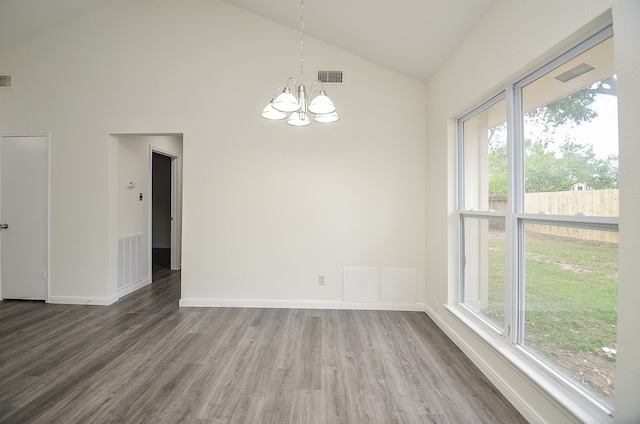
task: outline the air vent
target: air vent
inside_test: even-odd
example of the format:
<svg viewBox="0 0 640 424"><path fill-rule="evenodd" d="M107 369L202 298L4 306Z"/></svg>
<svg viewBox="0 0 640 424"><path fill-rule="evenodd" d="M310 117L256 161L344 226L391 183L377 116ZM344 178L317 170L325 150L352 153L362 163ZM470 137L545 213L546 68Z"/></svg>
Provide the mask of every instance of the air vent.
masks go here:
<svg viewBox="0 0 640 424"><path fill-rule="evenodd" d="M143 279L142 248L142 234L138 233L130 236L126 236L118 238L118 279L117 286L119 290Z"/></svg>
<svg viewBox="0 0 640 424"><path fill-rule="evenodd" d="M571 80L592 70L595 68L585 63L579 65L555 77L558 80L565 83Z"/></svg>
<svg viewBox="0 0 640 424"><path fill-rule="evenodd" d="M329 71L323 70L325 71L318 71L317 79L325 83L334 83L341 84L343 81L343 71Z"/></svg>
<svg viewBox="0 0 640 424"><path fill-rule="evenodd" d="M0 88L7 88L11 87L11 75L0 75Z"/></svg>

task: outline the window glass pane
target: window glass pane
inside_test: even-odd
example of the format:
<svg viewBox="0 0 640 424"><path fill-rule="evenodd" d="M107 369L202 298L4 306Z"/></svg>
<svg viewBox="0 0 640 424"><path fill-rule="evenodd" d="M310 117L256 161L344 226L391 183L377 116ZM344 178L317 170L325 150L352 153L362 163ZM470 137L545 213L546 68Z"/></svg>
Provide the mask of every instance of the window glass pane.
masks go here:
<svg viewBox="0 0 640 424"><path fill-rule="evenodd" d="M506 108L506 101L503 99L463 122L463 148L464 210L489 210L506 211L507 175Z"/></svg>
<svg viewBox="0 0 640 424"><path fill-rule="evenodd" d="M464 247L464 294L463 303L481 316L498 329L503 332L505 311L505 232L504 219L486 219L465 217L463 221Z"/></svg>
<svg viewBox="0 0 640 424"><path fill-rule="evenodd" d="M524 150L525 212L564 215L618 216L618 148L616 78L614 74L613 38L609 38L524 87L522 93L524 116Z"/></svg>
<svg viewBox="0 0 640 424"><path fill-rule="evenodd" d="M617 232L532 224L525 225L524 346L545 362L609 405L613 404L616 343L618 268L618 255Z"/></svg>

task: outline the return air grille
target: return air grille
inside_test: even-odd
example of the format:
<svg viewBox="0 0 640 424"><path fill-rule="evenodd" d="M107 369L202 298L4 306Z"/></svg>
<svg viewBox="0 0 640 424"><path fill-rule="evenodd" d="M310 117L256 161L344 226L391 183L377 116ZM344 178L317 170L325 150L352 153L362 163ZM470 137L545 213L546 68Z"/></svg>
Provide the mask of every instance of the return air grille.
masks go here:
<svg viewBox="0 0 640 424"><path fill-rule="evenodd" d="M120 237L118 241L118 290L122 289L129 285L142 280L143 273L142 264L142 234L133 234L135 235Z"/></svg>
<svg viewBox="0 0 640 424"><path fill-rule="evenodd" d="M0 88L7 88L11 87L11 75L0 75Z"/></svg>
<svg viewBox="0 0 640 424"><path fill-rule="evenodd" d="M325 83L337 83L339 84L343 82L343 71L329 71L325 70L323 71L318 71L317 79Z"/></svg>

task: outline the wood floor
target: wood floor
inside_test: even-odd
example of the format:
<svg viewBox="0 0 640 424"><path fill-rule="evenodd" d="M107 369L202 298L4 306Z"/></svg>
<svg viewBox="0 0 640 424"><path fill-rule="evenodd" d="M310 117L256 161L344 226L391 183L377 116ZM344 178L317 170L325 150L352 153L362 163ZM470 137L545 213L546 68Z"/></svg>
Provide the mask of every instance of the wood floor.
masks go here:
<svg viewBox="0 0 640 424"><path fill-rule="evenodd" d="M0 301L0 423L349 423L523 423L527 422L424 313L367 311L209 308L178 308L180 273L161 270L155 274L155 283L109 306L50 305L40 302Z"/></svg>

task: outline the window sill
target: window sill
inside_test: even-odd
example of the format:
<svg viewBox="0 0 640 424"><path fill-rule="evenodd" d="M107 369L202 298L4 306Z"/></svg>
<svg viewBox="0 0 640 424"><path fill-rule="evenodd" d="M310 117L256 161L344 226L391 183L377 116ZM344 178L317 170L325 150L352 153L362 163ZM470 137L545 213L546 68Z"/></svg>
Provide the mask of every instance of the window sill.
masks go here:
<svg viewBox="0 0 640 424"><path fill-rule="evenodd" d="M613 423L613 415L612 411L591 397L564 377L545 366L522 348L509 342L493 328L462 306L458 305L445 305L447 311L460 323L468 329L482 342L499 356L517 373L532 384L535 389L567 415L567 416L585 423ZM499 379L501 378L498 372L490 368L491 372ZM472 358L483 362L483 358ZM486 371L487 367L482 370Z"/></svg>

